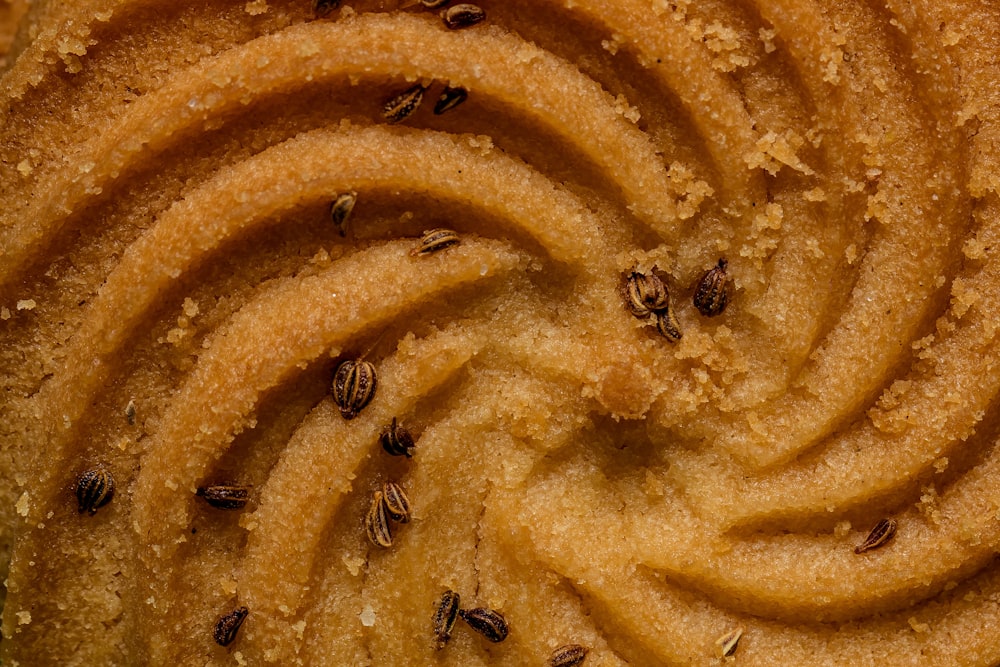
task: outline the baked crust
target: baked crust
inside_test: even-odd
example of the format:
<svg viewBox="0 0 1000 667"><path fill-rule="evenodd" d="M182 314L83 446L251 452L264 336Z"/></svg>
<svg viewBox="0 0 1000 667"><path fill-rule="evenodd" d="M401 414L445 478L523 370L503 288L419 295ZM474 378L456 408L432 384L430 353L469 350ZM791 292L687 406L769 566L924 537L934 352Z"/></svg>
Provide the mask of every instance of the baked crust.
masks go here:
<svg viewBox="0 0 1000 667"><path fill-rule="evenodd" d="M0 6L0 292L0 534L8 570L0 656L5 664L545 664L561 646L580 645L589 665L820 665L992 665L1000 661L1000 525L996 337L1000 303L997 110L1000 96L998 13L993 3L595 0L481 2L486 18L452 29L423 3L363 0L316 15L309 1L74 0ZM441 648L435 618L446 590L460 594L463 613ZM412 448L379 444L394 419L414 437ZM346 360L377 376L334 375Z"/></svg>

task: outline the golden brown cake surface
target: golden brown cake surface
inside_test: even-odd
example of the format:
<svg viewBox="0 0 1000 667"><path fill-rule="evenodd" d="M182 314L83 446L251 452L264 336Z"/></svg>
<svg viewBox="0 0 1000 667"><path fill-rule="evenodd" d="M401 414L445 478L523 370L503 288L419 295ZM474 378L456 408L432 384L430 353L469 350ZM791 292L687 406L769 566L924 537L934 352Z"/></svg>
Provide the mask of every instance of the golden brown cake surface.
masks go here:
<svg viewBox="0 0 1000 667"><path fill-rule="evenodd" d="M0 563L6 576L0 661L12 665L995 665L1000 663L1000 421L996 405L1000 381L1000 125L1000 6L986 1L485 0L472 6L411 0L0 1Z"/></svg>

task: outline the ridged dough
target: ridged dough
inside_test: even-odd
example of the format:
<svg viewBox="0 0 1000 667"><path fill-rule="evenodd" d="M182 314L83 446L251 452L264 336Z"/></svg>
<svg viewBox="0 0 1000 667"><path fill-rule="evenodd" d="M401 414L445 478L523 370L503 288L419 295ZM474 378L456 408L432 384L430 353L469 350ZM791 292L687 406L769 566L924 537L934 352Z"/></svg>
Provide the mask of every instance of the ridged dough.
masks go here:
<svg viewBox="0 0 1000 667"><path fill-rule="evenodd" d="M987 1L482 0L486 21L457 31L415 0L358 0L317 19L310 1L0 0L0 562L6 575L0 660L6 665L544 665L558 646L581 644L593 665L996 665L1000 660L1000 479L997 335L1000 318L1000 66L1000 8ZM494 645L459 621L447 646L438 650L431 619L445 589L505 616L510 636ZM625 283L634 270L665 279L682 337L674 343L627 309ZM378 369L376 396L355 418L344 419L330 391L336 365L362 357ZM385 480L397 481L412 503L412 520L394 525L388 550L368 542L363 521ZM114 499L91 515L77 509L76 478L99 466L116 479ZM698 281L725 258L729 307L708 318L692 302ZM247 507L228 512L208 505L196 490L218 482L250 486ZM378 436L394 417L416 436L414 457L389 457ZM427 87L422 106L398 123L382 116L385 101L418 84ZM413 253L426 229L455 229L461 243L423 256ZM228 647L212 638L217 620L244 605L250 613ZM895 519L896 533L876 550L855 552L880 519ZM351 191L357 202L343 231L329 219L332 200ZM431 111L446 85L468 90L467 101L439 116ZM733 657L724 658L718 640L742 627Z"/></svg>

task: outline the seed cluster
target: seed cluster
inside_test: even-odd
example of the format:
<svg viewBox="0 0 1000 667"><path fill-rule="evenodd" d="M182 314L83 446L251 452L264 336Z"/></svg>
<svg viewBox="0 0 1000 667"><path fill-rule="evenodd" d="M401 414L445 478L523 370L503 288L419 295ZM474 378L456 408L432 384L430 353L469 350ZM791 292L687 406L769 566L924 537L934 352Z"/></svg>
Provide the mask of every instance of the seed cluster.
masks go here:
<svg viewBox="0 0 1000 667"><path fill-rule="evenodd" d="M390 520L399 523L408 523L411 517L411 506L409 500L401 486L392 481L386 481L381 489L374 492L370 506L365 518L365 531L369 540L373 545L383 548L392 547L393 539Z"/></svg>
<svg viewBox="0 0 1000 667"><path fill-rule="evenodd" d="M509 634L509 626L501 613L495 610L483 607L479 607L468 609L462 609L460 605L460 594L450 589L444 592L435 610L433 621L434 634L438 649L442 649L448 642L457 617L461 619L472 629L493 643L503 642ZM578 662L567 665L581 664Z"/></svg>
<svg viewBox="0 0 1000 667"><path fill-rule="evenodd" d="M77 479L76 494L80 513L88 512L92 517L98 509L111 501L115 491L115 482L111 473L103 466L83 472Z"/></svg>
<svg viewBox="0 0 1000 667"><path fill-rule="evenodd" d="M677 342L682 336L679 323L671 306L669 294L667 287L663 280L655 274L655 270L648 273L633 270L626 280L623 292L626 304L631 313L638 319L647 320L652 317L656 317L656 326L659 333L672 342Z"/></svg>

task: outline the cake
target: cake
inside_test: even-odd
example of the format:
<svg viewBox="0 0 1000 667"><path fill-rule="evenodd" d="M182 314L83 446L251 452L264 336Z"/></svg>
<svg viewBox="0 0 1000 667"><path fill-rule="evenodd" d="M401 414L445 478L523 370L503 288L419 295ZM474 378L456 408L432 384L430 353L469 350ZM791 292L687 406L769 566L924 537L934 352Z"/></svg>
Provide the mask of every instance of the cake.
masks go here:
<svg viewBox="0 0 1000 667"><path fill-rule="evenodd" d="M5 580L0 655L3 665L994 665L1000 662L1000 453L997 448L1000 186L1000 8L989 2L726 0L309 1L5 0L0 4L0 557Z"/></svg>

